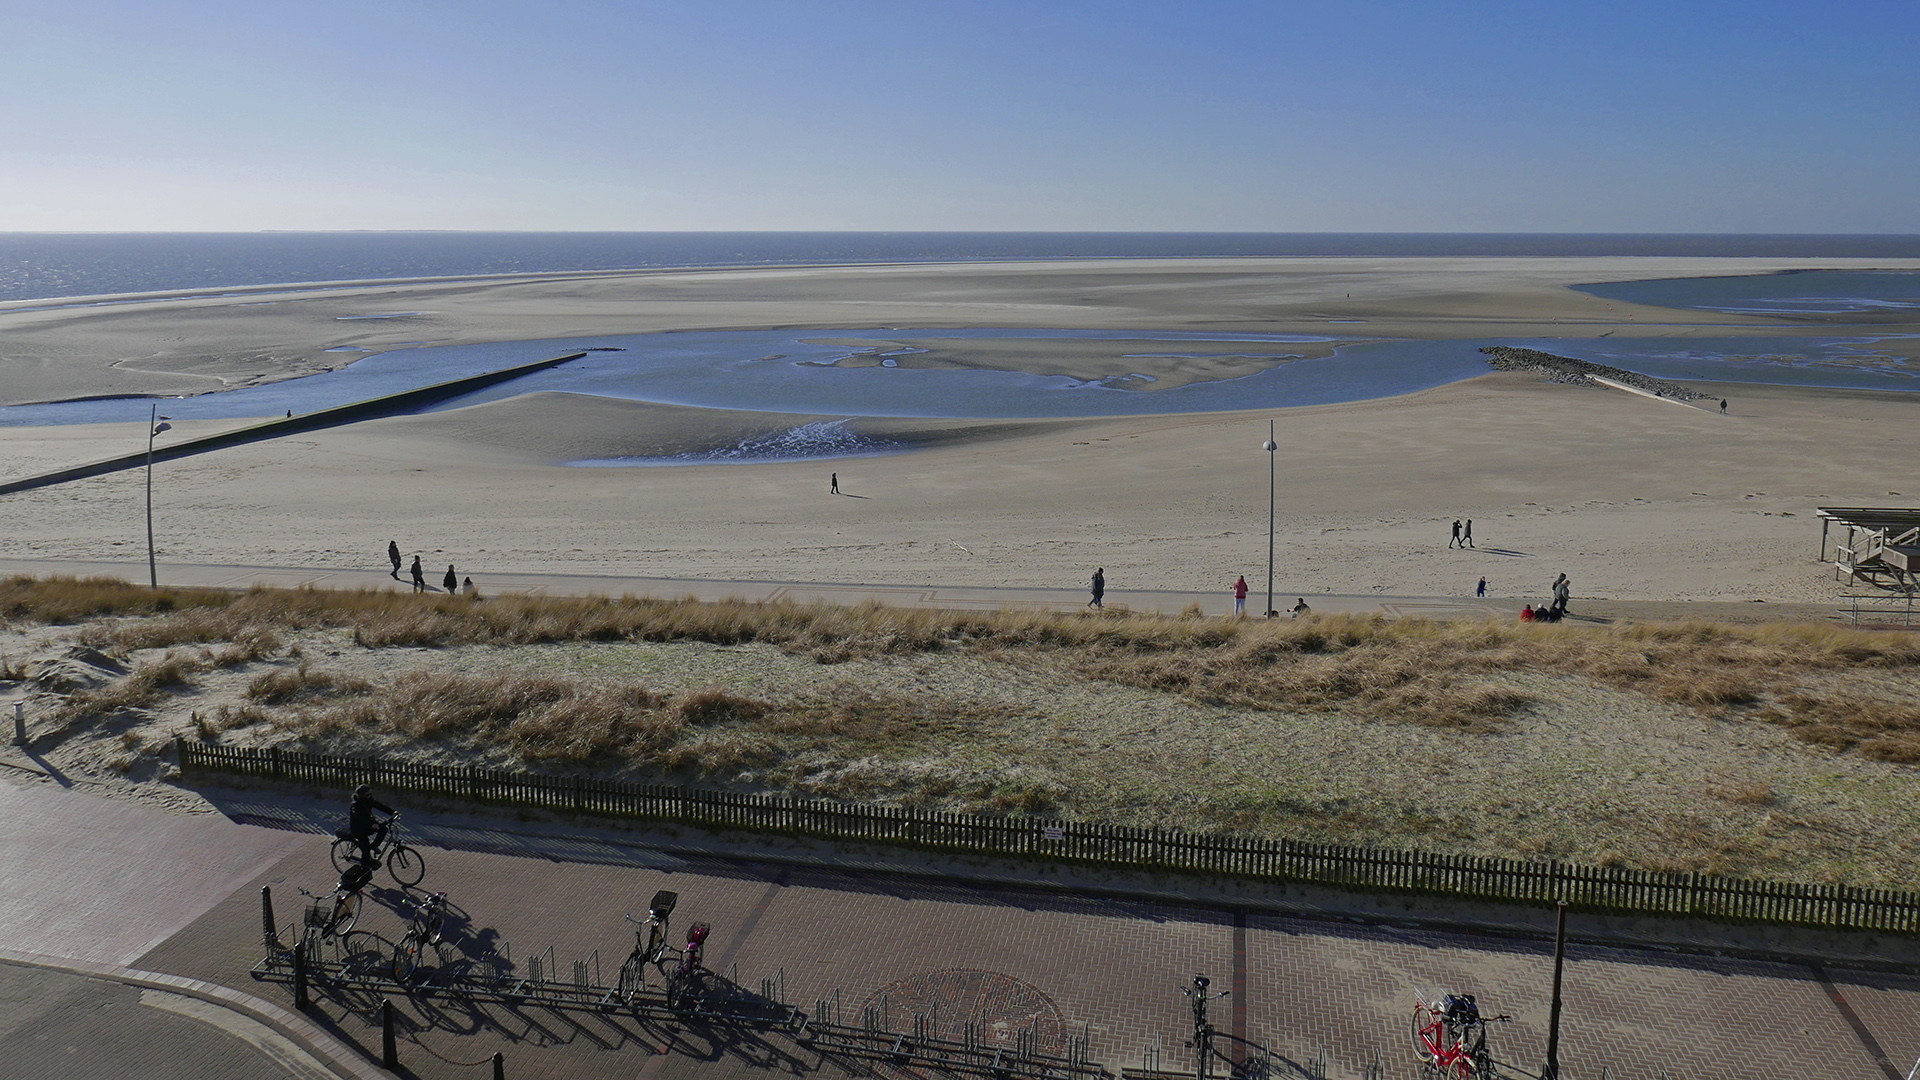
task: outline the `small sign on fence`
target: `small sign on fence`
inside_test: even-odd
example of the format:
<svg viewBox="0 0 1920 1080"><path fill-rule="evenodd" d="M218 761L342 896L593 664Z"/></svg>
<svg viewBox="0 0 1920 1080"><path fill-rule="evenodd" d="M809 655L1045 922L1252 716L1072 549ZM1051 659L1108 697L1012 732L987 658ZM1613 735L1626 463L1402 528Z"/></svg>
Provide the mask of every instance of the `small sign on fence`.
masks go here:
<svg viewBox="0 0 1920 1080"><path fill-rule="evenodd" d="M1064 830L1062 826L1056 825L1047 825L1042 829L1043 838L1050 841L1056 841L1064 839Z"/></svg>

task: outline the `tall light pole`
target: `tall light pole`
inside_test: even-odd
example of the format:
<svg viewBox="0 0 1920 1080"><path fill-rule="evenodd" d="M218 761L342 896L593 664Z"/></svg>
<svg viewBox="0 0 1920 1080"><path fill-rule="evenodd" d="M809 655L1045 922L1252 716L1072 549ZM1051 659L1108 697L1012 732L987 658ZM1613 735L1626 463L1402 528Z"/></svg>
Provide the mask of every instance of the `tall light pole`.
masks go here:
<svg viewBox="0 0 1920 1080"><path fill-rule="evenodd" d="M1275 616L1276 612L1273 599L1275 534L1275 456L1277 449L1277 444L1274 438L1274 423L1270 418L1269 427L1269 437L1262 446L1269 456L1269 542L1267 580L1267 601L1264 617L1271 618Z"/></svg>
<svg viewBox="0 0 1920 1080"><path fill-rule="evenodd" d="M170 424L162 422L171 418L158 415L157 402L151 409L149 432L149 440L146 459L146 520L149 558L150 587L157 589L157 571L155 557L152 506L152 460L154 440L158 434L171 429Z"/></svg>

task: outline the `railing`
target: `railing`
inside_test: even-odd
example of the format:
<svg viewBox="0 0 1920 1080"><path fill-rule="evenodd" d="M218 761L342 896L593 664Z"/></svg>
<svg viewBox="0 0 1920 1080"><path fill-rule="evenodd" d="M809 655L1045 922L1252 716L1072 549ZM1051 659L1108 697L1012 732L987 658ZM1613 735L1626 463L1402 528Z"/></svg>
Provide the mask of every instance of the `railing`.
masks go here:
<svg viewBox="0 0 1920 1080"><path fill-rule="evenodd" d="M1599 913L1646 914L1912 934L1920 933L1920 894L1909 892L1474 856L1212 835L1024 817L995 817L737 793L609 779L342 757L271 748L231 747L177 738L176 749L183 774L201 770L345 789L363 782L455 799L533 806L580 813L671 821L699 827L900 845L928 850L1321 884L1358 890L1440 895L1542 906L1564 901L1573 909Z"/></svg>

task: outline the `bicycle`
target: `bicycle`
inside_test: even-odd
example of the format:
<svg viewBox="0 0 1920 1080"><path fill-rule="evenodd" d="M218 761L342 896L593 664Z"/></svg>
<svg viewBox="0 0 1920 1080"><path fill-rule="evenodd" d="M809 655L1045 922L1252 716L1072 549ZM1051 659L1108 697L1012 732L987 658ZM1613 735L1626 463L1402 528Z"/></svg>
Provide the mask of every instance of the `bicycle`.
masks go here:
<svg viewBox="0 0 1920 1080"><path fill-rule="evenodd" d="M446 910L446 892L429 894L423 901L406 901L412 910L409 926L404 936L394 947L392 969L396 980L408 981L417 971L421 955L425 948L439 945L443 939Z"/></svg>
<svg viewBox="0 0 1920 1080"><path fill-rule="evenodd" d="M371 878L372 869L357 863L343 873L330 896L322 897L299 888L299 892L313 901L305 911L302 949L314 950L320 941L336 936L343 937L350 933L358 918L362 902L361 892Z"/></svg>
<svg viewBox="0 0 1920 1080"><path fill-rule="evenodd" d="M1190 986L1182 987L1182 993L1189 997L1193 1021L1193 1037L1186 1043L1196 1051L1196 1076L1204 1080L1209 1074L1209 1066L1214 1053L1212 1046L1214 1030L1209 1022L1207 1004L1211 1000L1227 996L1232 992L1228 990L1210 993L1210 981L1206 976L1195 974Z"/></svg>
<svg viewBox="0 0 1920 1080"><path fill-rule="evenodd" d="M671 913L677 902L677 893L661 889L653 897L649 905L648 916L644 921L635 919L629 913L623 918L635 924L636 939L634 949L621 966L618 981L620 999L629 1004L645 985L647 967L658 963L667 947L667 930Z"/></svg>
<svg viewBox="0 0 1920 1080"><path fill-rule="evenodd" d="M424 859L417 850L407 846L397 836L401 816L397 812L389 819L371 847L370 864L377 870L383 863L395 882L403 888L409 889L419 884L424 876ZM362 862L359 841L344 829L336 831L336 839L329 851L335 869L344 873L348 867Z"/></svg>
<svg viewBox="0 0 1920 1080"><path fill-rule="evenodd" d="M697 999L704 976L702 961L703 945L711 930L708 923L695 923L690 927L686 946L668 979L666 990L666 1002L669 1008L677 1009L682 1004L690 999Z"/></svg>
<svg viewBox="0 0 1920 1080"><path fill-rule="evenodd" d="M1417 995L1412 1017L1411 1031L1414 1048L1421 1062L1423 1075L1451 1080L1493 1080L1497 1075L1492 1057L1487 1048L1486 1023L1510 1021L1506 1014L1483 1018L1472 995L1446 995L1436 1000Z"/></svg>

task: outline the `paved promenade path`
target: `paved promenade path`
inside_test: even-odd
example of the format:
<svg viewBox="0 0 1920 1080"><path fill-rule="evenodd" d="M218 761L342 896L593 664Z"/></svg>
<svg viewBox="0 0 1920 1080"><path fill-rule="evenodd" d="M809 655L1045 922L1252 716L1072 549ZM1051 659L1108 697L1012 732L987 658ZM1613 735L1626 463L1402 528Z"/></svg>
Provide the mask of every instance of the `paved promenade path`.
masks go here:
<svg viewBox="0 0 1920 1080"><path fill-rule="evenodd" d="M681 894L674 927L710 922L709 967L752 991L770 977L804 1010L834 999L850 1021L871 1003L902 1029L921 1011L944 1033L970 1018L1005 1036L1038 1020L1049 1037L1086 1030L1094 1059L1110 1068L1182 1065L1186 1005L1177 988L1197 972L1236 992L1215 1005L1219 1029L1275 1051L1278 1077L1292 1077L1324 1051L1332 1078L1357 1078L1377 1054L1389 1077L1413 1077L1406 1018L1415 989L1474 992L1485 1009L1515 1016L1492 1033L1495 1051L1520 1077L1536 1071L1544 1053L1552 945L1379 923L1279 915L1212 904L1202 892L1185 902L1132 900L924 877L852 859L832 867L692 853L665 835L408 810L407 827L427 856L427 887L448 891L458 911L440 965L488 957L525 971L534 956L550 957L564 975L581 959L608 981L633 939L622 918L662 887ZM272 887L281 924L297 918L299 885L318 892L333 881L325 850L340 801L269 792L206 791L219 813L179 816L38 780L0 783L0 949L94 958L246 995L285 1013L287 989L248 975L261 953L260 887ZM1713 1080L1791 1076L1898 1080L1920 1052L1920 979L1812 966L1575 945L1569 953L1562 1059L1569 1077ZM500 1050L512 1077L843 1077L849 1070L776 1034L461 1002L451 996L395 992L405 1075L452 1080L488 1076L486 1061ZM302 1022L365 1071L379 1044L376 995L322 991ZM377 956L401 932L400 893L382 876L353 944Z"/></svg>
<svg viewBox="0 0 1920 1080"><path fill-rule="evenodd" d="M512 594L636 596L677 599L821 602L846 605L874 601L896 606L996 610L1005 608L1072 611L1084 607L1089 599L1084 587L1058 589L654 578L633 576L525 574L474 574L477 588L485 595ZM254 585L340 589L381 588L409 591L412 584L389 577L386 566L364 569L182 564L164 563L158 569L160 584L243 589ZM1477 600L1467 597L1420 597L1314 594L1305 598L1315 612L1351 612L1424 615L1443 618L1517 613L1526 600ZM1233 600L1225 586L1217 593L1141 590L1112 586L1105 599L1108 609L1177 613L1196 603L1208 615L1230 614ZM0 559L0 575L111 576L139 584L148 580L146 563ZM1299 594L1276 591L1275 607L1283 612L1292 607ZM1249 593L1247 611L1257 615L1264 600L1264 592ZM437 582L443 570L430 568L429 579Z"/></svg>

